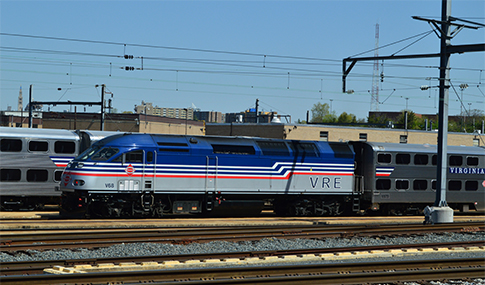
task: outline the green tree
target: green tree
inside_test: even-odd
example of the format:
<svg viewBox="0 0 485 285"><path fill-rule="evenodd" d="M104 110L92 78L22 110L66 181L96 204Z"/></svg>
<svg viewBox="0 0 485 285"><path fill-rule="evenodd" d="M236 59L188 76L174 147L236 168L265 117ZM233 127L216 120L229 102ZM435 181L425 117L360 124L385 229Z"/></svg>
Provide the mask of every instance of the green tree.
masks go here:
<svg viewBox="0 0 485 285"><path fill-rule="evenodd" d="M355 115L353 114L349 114L345 112L344 112L338 117L337 122L340 123L357 123L357 120Z"/></svg>
<svg viewBox="0 0 485 285"><path fill-rule="evenodd" d="M387 126L390 120L386 115L382 114L378 115L374 114L372 114L367 118L367 122L370 124L376 124L377 127L379 127L383 128Z"/></svg>
<svg viewBox="0 0 485 285"><path fill-rule="evenodd" d="M334 112L330 112L330 109L328 104L327 103L321 104L323 103L315 103L311 110L312 114L312 117L311 122L314 123L333 123L337 122L337 117Z"/></svg>

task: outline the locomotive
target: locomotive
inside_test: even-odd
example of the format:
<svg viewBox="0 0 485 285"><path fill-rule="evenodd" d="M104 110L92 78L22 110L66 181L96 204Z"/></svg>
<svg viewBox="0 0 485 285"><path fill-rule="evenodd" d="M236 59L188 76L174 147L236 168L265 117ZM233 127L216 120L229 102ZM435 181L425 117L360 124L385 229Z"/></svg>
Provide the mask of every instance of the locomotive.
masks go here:
<svg viewBox="0 0 485 285"><path fill-rule="evenodd" d="M47 205L59 205L61 193L59 187L62 173L67 163L97 141L116 132L107 132L80 130L76 131L49 129L35 129L0 127L0 210L31 210L42 209Z"/></svg>
<svg viewBox="0 0 485 285"><path fill-rule="evenodd" d="M377 211L386 214L419 213L426 206L434 203L436 192L436 146L362 142L334 142L270 139L251 137L231 137L143 134L123 133L102 139L69 163L62 175L60 185L62 193L60 214L64 216L77 217L160 217L174 214L244 216L257 215L268 205L277 215L296 216L330 216ZM450 206L461 211L484 210L485 178L485 149L481 147L451 147L447 148L450 165L448 176L448 202Z"/></svg>

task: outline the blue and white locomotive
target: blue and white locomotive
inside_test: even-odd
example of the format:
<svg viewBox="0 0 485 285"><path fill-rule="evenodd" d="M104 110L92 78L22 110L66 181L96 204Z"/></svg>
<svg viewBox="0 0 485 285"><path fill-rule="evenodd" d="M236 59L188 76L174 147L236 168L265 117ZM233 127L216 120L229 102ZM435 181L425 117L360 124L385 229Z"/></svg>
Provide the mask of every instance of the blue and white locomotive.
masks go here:
<svg viewBox="0 0 485 285"><path fill-rule="evenodd" d="M350 145L341 143L279 140L258 138L136 134L122 134L109 137L99 142L78 157L67 166L61 181L61 189L64 193L61 208L61 214L80 214L90 216L160 216L170 213L222 213L247 215L259 213L265 204L270 202L278 213L296 215L334 215L343 212L342 205L354 194L354 154Z"/></svg>
<svg viewBox="0 0 485 285"><path fill-rule="evenodd" d="M276 214L294 216L331 216L345 213L362 213L380 210L384 213L401 214L418 212L434 202L436 190L436 148L431 146L361 142L337 142L307 141L238 137L194 136L126 133L108 137L98 142L68 164L61 178L60 186L62 191L61 214L68 216L97 217L159 217L170 214L207 214L233 216L238 215L256 215L269 205ZM485 184L485 149L481 147L449 147L450 172L448 179L448 203L457 210L484 210Z"/></svg>

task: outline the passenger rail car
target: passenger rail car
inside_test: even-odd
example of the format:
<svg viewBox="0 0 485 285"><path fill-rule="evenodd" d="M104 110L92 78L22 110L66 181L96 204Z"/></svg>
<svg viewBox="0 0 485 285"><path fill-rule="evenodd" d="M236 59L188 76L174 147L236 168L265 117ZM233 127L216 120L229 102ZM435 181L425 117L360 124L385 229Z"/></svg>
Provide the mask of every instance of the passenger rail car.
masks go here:
<svg viewBox="0 0 485 285"><path fill-rule="evenodd" d="M93 143L114 132L82 131L75 131L51 129L35 129L0 127L0 210L26 210L41 209L46 205L59 205L61 193L59 187L62 173L68 162Z"/></svg>
<svg viewBox="0 0 485 285"><path fill-rule="evenodd" d="M278 213L296 215L334 215L344 211L342 206L354 193L353 186L354 156L350 145L338 143L279 140L254 138L133 134L120 134L102 140L70 163L67 167L61 180L62 199L61 214L67 215L124 217L129 216L142 216L157 217L167 214L180 214L223 213L249 215L260 212L265 202L271 202Z"/></svg>
<svg viewBox="0 0 485 285"><path fill-rule="evenodd" d="M353 146L356 153L356 175L363 178L363 194L362 199L371 210L394 214L418 213L422 211L425 206L433 205L436 197L437 145L423 145L362 142L353 142ZM466 212L471 209L485 211L485 147L447 146L447 153L448 168L446 184L447 191L446 200L450 207Z"/></svg>
<svg viewBox="0 0 485 285"><path fill-rule="evenodd" d="M277 214L295 216L322 216L380 211L386 214L403 214L419 212L426 206L434 204L436 189L436 146L358 142L345 143L341 142L303 141L240 137L203 137L175 135L119 134L101 140L69 163L62 176L60 185L63 192L61 214L68 216L95 217L159 217L170 214L254 215L260 213L264 205L271 205ZM483 210L485 190L485 149L477 147L449 147L448 202L451 207L465 211L471 209Z"/></svg>

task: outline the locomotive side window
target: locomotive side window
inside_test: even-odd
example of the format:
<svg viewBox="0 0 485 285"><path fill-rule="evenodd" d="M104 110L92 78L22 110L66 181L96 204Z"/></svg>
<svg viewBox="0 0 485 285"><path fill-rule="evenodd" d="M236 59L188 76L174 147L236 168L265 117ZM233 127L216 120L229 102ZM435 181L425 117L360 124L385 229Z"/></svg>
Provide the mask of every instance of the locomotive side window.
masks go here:
<svg viewBox="0 0 485 285"><path fill-rule="evenodd" d="M460 156L453 155L449 157L449 165L452 166L461 166L463 163L463 158L464 157Z"/></svg>
<svg viewBox="0 0 485 285"><path fill-rule="evenodd" d="M260 148L261 148L263 155L274 156L288 156L290 155L289 150L287 146L284 142L276 142L262 141L258 141L257 143Z"/></svg>
<svg viewBox="0 0 485 285"><path fill-rule="evenodd" d="M44 182L48 180L48 172L47 170L31 169L27 171L27 181L30 182Z"/></svg>
<svg viewBox="0 0 485 285"><path fill-rule="evenodd" d="M390 190L391 186L391 180L389 179L377 179L376 182L376 190Z"/></svg>
<svg viewBox="0 0 485 285"><path fill-rule="evenodd" d="M152 163L153 161L153 152L149 151L151 152L147 152L147 163Z"/></svg>
<svg viewBox="0 0 485 285"><path fill-rule="evenodd" d="M0 150L3 152L20 152L22 149L22 141L19 139L1 139L1 148Z"/></svg>
<svg viewBox="0 0 485 285"><path fill-rule="evenodd" d="M344 143L340 143L330 142L329 144L333 151L336 158L353 158L353 151L351 150L349 145Z"/></svg>
<svg viewBox="0 0 485 285"><path fill-rule="evenodd" d="M297 142L293 141L290 145L291 148L294 154L295 155L303 157L318 157L319 155L314 144L313 143Z"/></svg>
<svg viewBox="0 0 485 285"><path fill-rule="evenodd" d="M157 144L160 146L159 151L170 152L182 152L186 153L190 151L189 150L187 143L171 142L158 142Z"/></svg>
<svg viewBox="0 0 485 285"><path fill-rule="evenodd" d="M477 191L478 189L478 181L466 181L465 184L465 190L468 191Z"/></svg>
<svg viewBox="0 0 485 285"><path fill-rule="evenodd" d="M396 164L410 164L411 158L410 154L397 154L396 157Z"/></svg>
<svg viewBox="0 0 485 285"><path fill-rule="evenodd" d="M120 151L118 150L120 149L108 147L110 148L104 148L92 156L92 160L99 161L105 161L109 159L114 155Z"/></svg>
<svg viewBox="0 0 485 285"><path fill-rule="evenodd" d="M55 170L54 173L54 181L57 182L61 181L61 179L63 171L61 170Z"/></svg>
<svg viewBox="0 0 485 285"><path fill-rule="evenodd" d="M19 169L0 169L0 181L20 181L21 177L21 170Z"/></svg>
<svg viewBox="0 0 485 285"><path fill-rule="evenodd" d="M448 189L452 191L460 191L461 189L462 182L459 180L450 180L448 183Z"/></svg>
<svg viewBox="0 0 485 285"><path fill-rule="evenodd" d="M428 155L424 154L418 154L414 155L414 164L417 165L427 165L428 163Z"/></svg>
<svg viewBox="0 0 485 285"><path fill-rule="evenodd" d="M75 144L74 142L66 141L56 141L54 145L54 149L55 153L68 153L70 154L75 153Z"/></svg>
<svg viewBox="0 0 485 285"><path fill-rule="evenodd" d="M473 157L469 156L468 158L467 156L467 165L470 166L478 166L479 164L479 158L477 157Z"/></svg>
<svg viewBox="0 0 485 285"><path fill-rule="evenodd" d="M399 190L405 190L409 189L409 181L407 180L396 180L396 189Z"/></svg>
<svg viewBox="0 0 485 285"><path fill-rule="evenodd" d="M143 151L141 150L136 150L138 151L133 151L125 154L125 162L128 163L143 163Z"/></svg>
<svg viewBox="0 0 485 285"><path fill-rule="evenodd" d="M427 188L427 180L414 180L413 185L413 190L419 190L417 191L426 190Z"/></svg>
<svg viewBox="0 0 485 285"><path fill-rule="evenodd" d="M378 153L377 160L378 158L378 163L387 163L387 164L391 163L391 154L387 153Z"/></svg>
<svg viewBox="0 0 485 285"><path fill-rule="evenodd" d="M247 155L253 155L255 154L255 150L253 146L235 145L234 145L213 144L212 145L213 149L213 153L218 154L228 154Z"/></svg>
<svg viewBox="0 0 485 285"><path fill-rule="evenodd" d="M48 148L48 142L46 141L29 141L29 151L47 152Z"/></svg>

